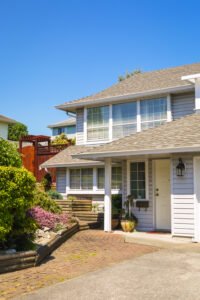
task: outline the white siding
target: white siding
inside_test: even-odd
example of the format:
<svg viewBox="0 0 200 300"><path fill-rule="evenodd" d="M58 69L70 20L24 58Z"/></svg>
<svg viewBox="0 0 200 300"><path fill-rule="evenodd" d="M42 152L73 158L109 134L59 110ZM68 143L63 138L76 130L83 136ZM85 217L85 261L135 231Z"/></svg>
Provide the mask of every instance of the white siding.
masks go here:
<svg viewBox="0 0 200 300"><path fill-rule="evenodd" d="M152 230L154 229L153 218L153 190L152 186L153 184L152 182L153 178L152 165L152 160L149 160L148 165L148 189L149 193L148 194L149 206L147 209L143 208L140 209L136 207L133 208L133 212L136 217L137 217L139 222L137 228L139 230Z"/></svg>
<svg viewBox="0 0 200 300"><path fill-rule="evenodd" d="M57 168L56 173L56 188L59 193L66 193L66 168Z"/></svg>
<svg viewBox="0 0 200 300"><path fill-rule="evenodd" d="M76 144L79 145L85 144L84 143L84 109L79 109L77 110L76 119Z"/></svg>
<svg viewBox="0 0 200 300"><path fill-rule="evenodd" d="M173 95L171 97L171 101L172 117L174 120L187 115L192 114L194 113L195 103L195 97L194 93L187 93L183 94Z"/></svg>
<svg viewBox="0 0 200 300"><path fill-rule="evenodd" d="M194 235L194 199L193 192L194 194L193 171L193 158L182 158L186 166L186 171L185 176L181 177L176 177L176 167L178 163L178 159L172 159L172 166L173 168L172 173L172 234L179 236L190 236L190 237Z"/></svg>
<svg viewBox="0 0 200 300"><path fill-rule="evenodd" d="M7 140L8 138L8 124L2 123L0 123L0 137Z"/></svg>

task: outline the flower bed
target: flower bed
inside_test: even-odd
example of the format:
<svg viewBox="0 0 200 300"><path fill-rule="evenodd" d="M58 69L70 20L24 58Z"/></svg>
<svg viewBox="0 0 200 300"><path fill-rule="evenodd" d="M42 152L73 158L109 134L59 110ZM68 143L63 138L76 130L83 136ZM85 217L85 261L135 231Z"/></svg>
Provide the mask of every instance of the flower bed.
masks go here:
<svg viewBox="0 0 200 300"><path fill-rule="evenodd" d="M33 267L39 264L49 255L56 249L64 242L68 239L74 234L79 231L79 227L77 223L72 225L69 228L62 230L58 233L45 244L38 247L37 251L22 251L18 253L8 254L4 254L0 255L0 273L4 273L14 271L31 267Z"/></svg>

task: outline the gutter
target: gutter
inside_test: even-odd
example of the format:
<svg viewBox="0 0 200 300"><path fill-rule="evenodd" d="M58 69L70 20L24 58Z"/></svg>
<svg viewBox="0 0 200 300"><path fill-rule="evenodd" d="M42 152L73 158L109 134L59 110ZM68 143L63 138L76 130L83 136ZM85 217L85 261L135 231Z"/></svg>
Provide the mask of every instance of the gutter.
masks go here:
<svg viewBox="0 0 200 300"><path fill-rule="evenodd" d="M72 158L87 159L94 159L103 158L125 156L147 155L160 154L165 154L180 153L199 152L200 152L200 146L196 147L189 147L181 148L183 147L174 148L160 149L150 150L146 149L148 150L129 151L131 150L125 151L120 151L104 152L94 153L96 152L90 153L84 153L80 154L72 155Z"/></svg>
<svg viewBox="0 0 200 300"><path fill-rule="evenodd" d="M194 90L194 86L190 84L188 84L184 86L180 86L165 88L161 89L149 90L150 91L136 93L123 95L119 96L115 96L97 99L89 100L90 101L85 100L78 102L76 102L80 100L75 100L66 104L55 106L55 108L66 111L68 109L74 109L89 105L99 104L116 102L124 100L132 100L138 98L149 96L152 96L158 94L163 94L181 92L189 91Z"/></svg>

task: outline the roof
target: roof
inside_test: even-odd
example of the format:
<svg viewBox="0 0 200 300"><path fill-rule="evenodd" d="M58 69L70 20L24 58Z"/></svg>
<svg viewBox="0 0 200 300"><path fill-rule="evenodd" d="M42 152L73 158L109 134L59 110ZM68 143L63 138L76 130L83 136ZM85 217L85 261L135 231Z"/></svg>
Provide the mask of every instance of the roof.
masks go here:
<svg viewBox="0 0 200 300"><path fill-rule="evenodd" d="M57 123L51 124L53 125L48 125L48 128L54 128L66 126L76 125L76 118L69 118L65 120Z"/></svg>
<svg viewBox="0 0 200 300"><path fill-rule="evenodd" d="M76 166L87 165L85 166L92 165L96 165L101 164L99 165L103 164L100 162L88 160L84 160L76 158L72 158L72 155L74 155L78 153L87 151L91 148L94 148L94 146L92 147L80 145L76 145L74 146L70 146L66 149L60 152L56 155L51 158L45 162L39 167L43 168L60 167L72 166Z"/></svg>
<svg viewBox="0 0 200 300"><path fill-rule="evenodd" d="M192 64L170 68L155 71L139 73L132 76L122 81L117 83L106 89L93 95L68 102L65 103L56 107L59 109L64 110L73 110L79 107L89 104L95 104L121 100L125 98L130 99L162 93L177 91L182 91L187 90L194 88L193 84L186 80L182 80L181 77L192 74L200 73L200 63Z"/></svg>
<svg viewBox="0 0 200 300"><path fill-rule="evenodd" d="M13 124L18 122L13 119L7 117L3 115L0 115L0 122L2 123Z"/></svg>
<svg viewBox="0 0 200 300"><path fill-rule="evenodd" d="M174 153L196 152L200 152L200 114L196 113L165 124L159 126L155 128L150 129L134 134L128 136L117 140L107 144L102 145L86 151L76 156L76 157L88 159L98 159L108 157L115 157L147 154Z"/></svg>

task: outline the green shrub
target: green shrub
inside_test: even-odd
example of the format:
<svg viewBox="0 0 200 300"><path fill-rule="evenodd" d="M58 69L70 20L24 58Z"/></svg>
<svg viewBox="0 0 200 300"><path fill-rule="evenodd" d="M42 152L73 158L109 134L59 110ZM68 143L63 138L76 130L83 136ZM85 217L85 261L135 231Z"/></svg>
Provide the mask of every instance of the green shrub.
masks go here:
<svg viewBox="0 0 200 300"><path fill-rule="evenodd" d="M34 192L34 206L38 206L42 208L47 211L54 213L61 213L61 209L59 205L57 205L57 204L53 199L49 197L47 193L42 191L38 188L36 188Z"/></svg>
<svg viewBox="0 0 200 300"><path fill-rule="evenodd" d="M50 190L50 192L49 190L47 194L53 199L58 199L62 200L63 198L63 196L58 192L54 190Z"/></svg>
<svg viewBox="0 0 200 300"><path fill-rule="evenodd" d="M13 245L17 239L24 238L31 239L34 237L34 233L37 228L35 223L27 214L27 210L33 206L34 199L35 179L33 175L25 169L23 168L6 167L0 166L0 240L1 246L3 243L7 246Z"/></svg>
<svg viewBox="0 0 200 300"><path fill-rule="evenodd" d="M9 142L0 138L0 166L6 166L21 167L22 165L22 163L20 155L18 151L17 152L17 147Z"/></svg>

